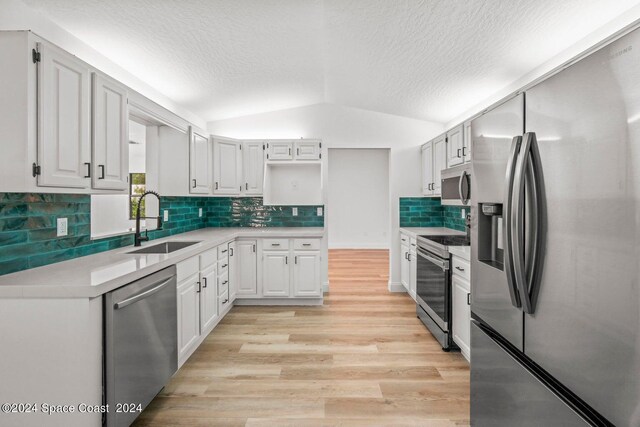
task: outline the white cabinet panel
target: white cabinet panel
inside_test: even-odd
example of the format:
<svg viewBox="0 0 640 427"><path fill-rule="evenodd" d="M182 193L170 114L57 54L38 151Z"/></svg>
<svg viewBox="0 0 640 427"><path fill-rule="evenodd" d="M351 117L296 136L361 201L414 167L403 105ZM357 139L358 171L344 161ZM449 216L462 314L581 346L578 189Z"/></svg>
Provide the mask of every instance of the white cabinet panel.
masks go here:
<svg viewBox="0 0 640 427"><path fill-rule="evenodd" d="M200 321L201 327L200 332L205 333L212 328L218 317L218 302L217 279L217 271L216 264L215 264L200 273L200 314L201 312Z"/></svg>
<svg viewBox="0 0 640 427"><path fill-rule="evenodd" d="M409 276L410 280L409 281L409 293L414 300L416 300L417 282L417 253L415 247L412 243L409 252L409 257L410 263L409 267L410 271Z"/></svg>
<svg viewBox="0 0 640 427"><path fill-rule="evenodd" d="M208 137L202 133L196 131L190 126L190 175L189 192L195 194L208 194L211 190L211 164L212 158L211 147L211 143Z"/></svg>
<svg viewBox="0 0 640 427"><path fill-rule="evenodd" d="M94 188L101 189L124 190L128 189L129 157L128 110L127 88L110 78L93 72L92 144L93 162L92 184Z"/></svg>
<svg viewBox="0 0 640 427"><path fill-rule="evenodd" d="M263 192L264 170L264 143L261 141L243 141L242 146L243 168L244 181L242 193L248 195L261 195Z"/></svg>
<svg viewBox="0 0 640 427"><path fill-rule="evenodd" d="M452 274L452 296L453 318L452 326L453 330L453 339L460 348L463 355L470 361L470 307L468 298L470 294L470 285L468 281L457 274Z"/></svg>
<svg viewBox="0 0 640 427"><path fill-rule="evenodd" d="M409 293L410 291L410 271L409 250L409 245L401 245L401 283Z"/></svg>
<svg viewBox="0 0 640 427"><path fill-rule="evenodd" d="M288 264L289 258L289 251L264 251L262 266L263 270L262 293L264 297L288 297L290 292L290 269Z"/></svg>
<svg viewBox="0 0 640 427"><path fill-rule="evenodd" d="M257 257L256 240L243 241L241 240L236 242L237 256L236 264L237 266L237 284L236 288L237 296L257 296Z"/></svg>
<svg viewBox="0 0 640 427"><path fill-rule="evenodd" d="M238 259L236 243L235 241L228 243L228 259L229 267L228 265L229 289L229 298L231 303L236 300L238 277L238 266L237 259Z"/></svg>
<svg viewBox="0 0 640 427"><path fill-rule="evenodd" d="M464 123L464 129L463 150L462 152L465 164L471 162L472 158L471 135L471 121Z"/></svg>
<svg viewBox="0 0 640 427"><path fill-rule="evenodd" d="M91 152L90 129L90 72L86 64L72 56L51 46L39 44L41 59L38 65L38 160L40 168L37 185L44 186L87 188L90 184Z"/></svg>
<svg viewBox="0 0 640 427"><path fill-rule="evenodd" d="M320 141L314 140L299 140L294 142L295 154L295 160L319 160L321 157L321 145Z"/></svg>
<svg viewBox="0 0 640 427"><path fill-rule="evenodd" d="M446 142L445 138L441 137L442 138L436 138L433 142L433 185L432 187L433 191L433 195L441 195L441 171L447 168L446 147Z"/></svg>
<svg viewBox="0 0 640 427"><path fill-rule="evenodd" d="M194 344L198 339L200 335L200 304L198 275L196 274L187 279L179 284L177 288L178 312L178 354L179 360L182 360L189 352Z"/></svg>
<svg viewBox="0 0 640 427"><path fill-rule="evenodd" d="M293 159L293 141L267 141L267 160L289 160Z"/></svg>
<svg viewBox="0 0 640 427"><path fill-rule="evenodd" d="M294 297L322 297L322 288L320 278L320 251L296 251L294 254L293 281Z"/></svg>
<svg viewBox="0 0 640 427"><path fill-rule="evenodd" d="M421 151L422 159L422 191L423 195L433 195L433 143L434 142L430 141L423 146Z"/></svg>
<svg viewBox="0 0 640 427"><path fill-rule="evenodd" d="M213 138L214 150L213 158L214 164L213 170L214 176L214 186L213 190L214 194L238 194L241 192L242 172L242 160L241 145L240 141L217 138Z"/></svg>
<svg viewBox="0 0 640 427"><path fill-rule="evenodd" d="M462 151L464 146L464 132L463 125L459 125L448 132L446 136L447 140L447 163L448 167L454 166L460 164L462 164L464 160Z"/></svg>

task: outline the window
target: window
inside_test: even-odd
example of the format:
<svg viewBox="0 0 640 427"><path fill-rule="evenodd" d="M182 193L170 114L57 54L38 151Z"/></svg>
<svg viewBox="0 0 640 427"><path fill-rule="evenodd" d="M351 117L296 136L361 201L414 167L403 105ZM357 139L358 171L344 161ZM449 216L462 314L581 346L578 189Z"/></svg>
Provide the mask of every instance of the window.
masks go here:
<svg viewBox="0 0 640 427"><path fill-rule="evenodd" d="M130 193L129 191L130 197L129 202L130 219L135 219L139 201L139 196L146 191L146 177L145 173L129 173ZM142 200L142 203L140 207L140 215L142 218L146 216L145 211L145 200Z"/></svg>

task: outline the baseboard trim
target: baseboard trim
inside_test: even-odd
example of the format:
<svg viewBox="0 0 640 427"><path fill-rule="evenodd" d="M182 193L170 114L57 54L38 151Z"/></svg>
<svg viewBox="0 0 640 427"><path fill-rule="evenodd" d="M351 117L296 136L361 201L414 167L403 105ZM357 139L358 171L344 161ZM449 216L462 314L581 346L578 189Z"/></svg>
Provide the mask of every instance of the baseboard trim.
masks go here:
<svg viewBox="0 0 640 427"><path fill-rule="evenodd" d="M407 291L403 284L399 282L393 282L389 281L388 284L388 288L389 292L402 292L406 293Z"/></svg>
<svg viewBox="0 0 640 427"><path fill-rule="evenodd" d="M243 298L241 299L236 299L233 305L242 306L308 306L323 305L323 298L248 298Z"/></svg>
<svg viewBox="0 0 640 427"><path fill-rule="evenodd" d="M323 283L323 292L325 293L329 292L330 286L330 282L328 281Z"/></svg>

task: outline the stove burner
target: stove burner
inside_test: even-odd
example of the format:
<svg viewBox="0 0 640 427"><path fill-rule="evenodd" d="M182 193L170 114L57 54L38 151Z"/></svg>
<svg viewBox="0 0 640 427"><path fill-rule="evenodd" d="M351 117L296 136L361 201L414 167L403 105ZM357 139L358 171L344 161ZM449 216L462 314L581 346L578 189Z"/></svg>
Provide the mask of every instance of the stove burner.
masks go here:
<svg viewBox="0 0 640 427"><path fill-rule="evenodd" d="M470 239L465 235L423 235L419 237L421 237L429 240L435 243L445 246L466 246L470 245Z"/></svg>

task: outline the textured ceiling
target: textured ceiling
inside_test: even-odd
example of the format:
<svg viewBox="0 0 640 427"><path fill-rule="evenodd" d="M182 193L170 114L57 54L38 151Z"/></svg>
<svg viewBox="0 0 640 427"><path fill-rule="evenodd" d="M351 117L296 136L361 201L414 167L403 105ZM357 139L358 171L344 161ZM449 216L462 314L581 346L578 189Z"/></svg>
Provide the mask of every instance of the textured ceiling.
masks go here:
<svg viewBox="0 0 640 427"><path fill-rule="evenodd" d="M25 4L42 12L62 27L162 93L208 121L324 102L328 102L414 118L446 122L522 76L591 32L637 4L638 0L414 0L22 0Z"/></svg>

